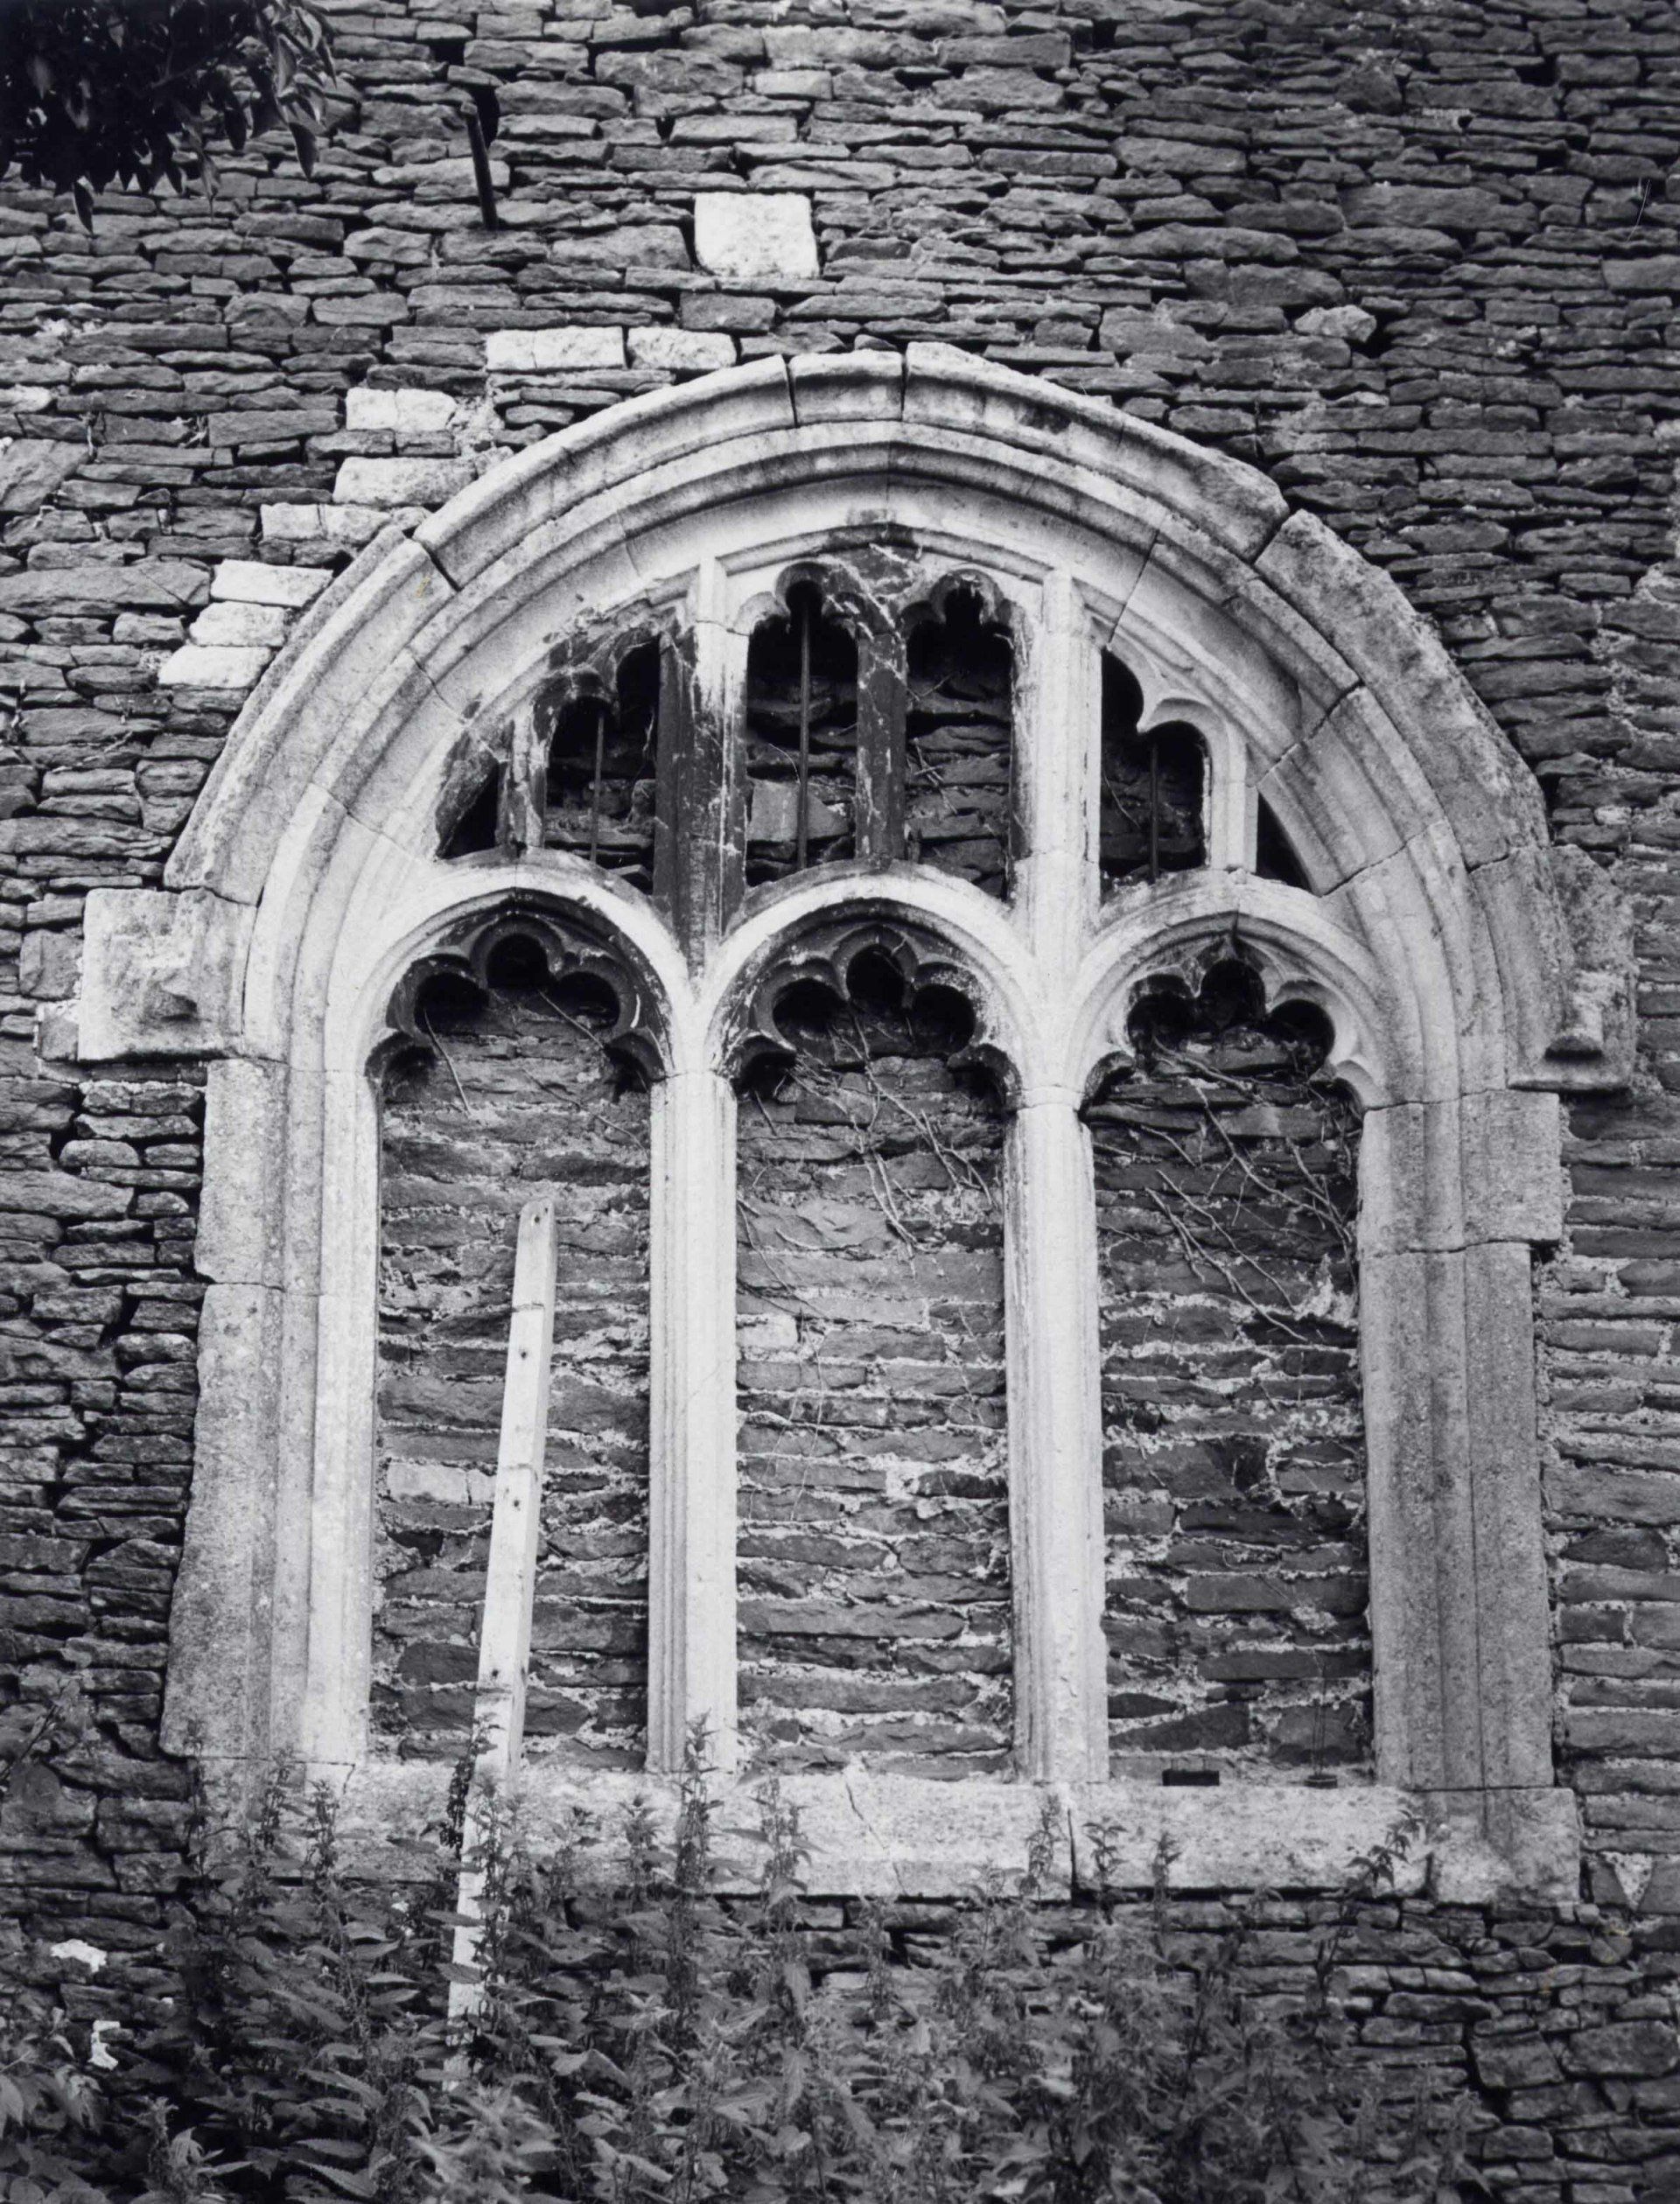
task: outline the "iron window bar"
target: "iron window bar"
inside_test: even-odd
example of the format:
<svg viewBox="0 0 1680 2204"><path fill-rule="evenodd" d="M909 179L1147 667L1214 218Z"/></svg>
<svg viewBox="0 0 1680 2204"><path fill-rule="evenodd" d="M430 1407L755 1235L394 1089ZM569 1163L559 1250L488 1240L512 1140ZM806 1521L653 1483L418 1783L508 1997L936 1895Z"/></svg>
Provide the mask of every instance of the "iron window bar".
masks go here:
<svg viewBox="0 0 1680 2204"><path fill-rule="evenodd" d="M605 697L594 700L596 715L590 831L590 861L598 865L602 815L606 735L610 707Z"/></svg>

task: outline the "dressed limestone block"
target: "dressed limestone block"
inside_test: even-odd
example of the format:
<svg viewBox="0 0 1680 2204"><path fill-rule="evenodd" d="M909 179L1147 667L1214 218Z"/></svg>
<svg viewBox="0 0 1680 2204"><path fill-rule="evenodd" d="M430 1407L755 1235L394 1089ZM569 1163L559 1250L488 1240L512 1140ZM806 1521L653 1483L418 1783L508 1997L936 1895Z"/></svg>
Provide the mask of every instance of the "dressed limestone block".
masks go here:
<svg viewBox="0 0 1680 2204"><path fill-rule="evenodd" d="M906 367L902 359L892 352L839 354L794 355L788 363L796 419L802 426L830 420L901 419Z"/></svg>
<svg viewBox="0 0 1680 2204"><path fill-rule="evenodd" d="M196 1429L194 1472L180 1567L174 1591L163 1731L164 1750L222 1756L262 1755L269 1745L270 1628L274 1557L273 1514L275 1381L280 1358L281 1296L267 1287L244 1284L211 1285L203 1302L199 1338L201 1398Z"/></svg>
<svg viewBox="0 0 1680 2204"><path fill-rule="evenodd" d="M1035 379L939 344L912 344L907 350L904 412L906 424L923 423L1023 448L1100 474L1124 476L1138 497L1155 499L1174 514L1216 514L1223 542L1240 556L1251 556L1282 522L1288 510L1279 493L1255 471L1116 410L1103 402L1047 388Z"/></svg>
<svg viewBox="0 0 1680 2204"><path fill-rule="evenodd" d="M264 892L274 852L302 795L346 728L378 727L382 703L397 717L428 699L426 678L406 648L431 607L452 593L434 563L398 530L387 530L304 612L292 638L248 703L203 791L164 874L173 887L205 886L235 901L254 902Z"/></svg>
<svg viewBox="0 0 1680 2204"><path fill-rule="evenodd" d="M1289 603L1307 609L1334 604L1336 647L1368 687L1385 701L1433 789L1440 810L1452 819L1466 863L1473 866L1505 856L1516 848L1544 846L1546 831L1540 792L1449 658L1432 626L1412 607L1398 587L1309 514L1295 514L1278 531L1256 560L1256 571Z"/></svg>
<svg viewBox="0 0 1680 2204"><path fill-rule="evenodd" d="M819 260L809 195L800 192L702 192L694 199L695 255L699 265L709 272L736 280L761 279L768 283L809 280L818 273Z"/></svg>
<svg viewBox="0 0 1680 2204"><path fill-rule="evenodd" d="M1321 901L1332 914L1396 976L1390 1025L1379 1039L1384 1060L1381 1099L1392 1102L1437 1101L1506 1083L1506 1037L1495 961L1449 828L1438 820L1417 834L1394 856L1370 864Z"/></svg>
<svg viewBox="0 0 1680 2204"><path fill-rule="evenodd" d="M1341 698L1282 754L1264 763L1258 792L1273 808L1317 893L1326 894L1371 864L1396 856L1410 835L1435 817L1434 797L1397 729L1368 691L1360 689Z"/></svg>
<svg viewBox="0 0 1680 2204"><path fill-rule="evenodd" d="M1558 1788L1519 1788L1467 1797L1452 1794L1430 1794L1425 1802L1431 1824L1433 1895L1447 1905L1488 1905L1520 1900L1567 1907L1578 1901L1580 1887L1580 1809L1573 1792Z"/></svg>
<svg viewBox="0 0 1680 2204"><path fill-rule="evenodd" d="M1361 1250L1368 1255L1458 1248L1469 1240L1555 1243L1562 1235L1561 1128L1556 1096L1495 1088L1436 1102L1372 1108L1363 1117L1365 1157L1360 1217Z"/></svg>
<svg viewBox="0 0 1680 2204"><path fill-rule="evenodd" d="M592 418L499 464L416 532L416 541L458 585L464 588L570 505L615 489L659 463L685 457L736 438L756 438L795 423L784 361L773 358L647 395L612 408L605 431Z"/></svg>
<svg viewBox="0 0 1680 2204"><path fill-rule="evenodd" d="M286 1067L272 1062L233 1058L212 1063L207 1076L205 1129L206 1164L194 1262L201 1273L218 1283L282 1287L285 1277L284 1193L287 1158L290 1074Z"/></svg>
<svg viewBox="0 0 1680 2204"><path fill-rule="evenodd" d="M1242 731L1252 752L1262 760L1284 757L1352 685L1353 677L1316 635L1289 613L1298 633L1285 650L1263 616L1266 607L1243 602L1253 585L1250 570L1191 521L1172 516L1150 543L1143 571L1130 592L1106 647L1124 661L1143 687L1144 721L1171 715L1197 718L1196 701L1204 697Z"/></svg>
<svg viewBox="0 0 1680 2204"><path fill-rule="evenodd" d="M1551 1688L1547 1573L1542 1529L1541 1465L1536 1402L1530 1250L1522 1243L1498 1242L1466 1249L1464 1292L1467 1461L1476 1612L1477 1695L1484 1711L1481 1782L1496 1789L1545 1786L1551 1780Z"/></svg>
<svg viewBox="0 0 1680 2204"><path fill-rule="evenodd" d="M1389 1787L1353 1785L1334 1789L1274 1783L1180 1788L1111 1784L1082 1786L1072 1792L1075 1879L1082 1887L1150 1889L1159 1875L1171 1890L1337 1887L1346 1882L1362 1858L1394 1841L1406 1824L1410 1809L1405 1794ZM1393 1887L1403 1894L1422 1889L1428 1870L1427 1849L1420 1836L1398 1860Z"/></svg>
<svg viewBox="0 0 1680 2204"><path fill-rule="evenodd" d="M1567 845L1516 852L1503 863L1481 867L1472 883L1494 950L1513 1032L1513 1083L1566 1092L1616 1089L1629 1083L1634 1056L1634 968L1632 913L1626 901L1587 852Z"/></svg>
<svg viewBox="0 0 1680 2204"><path fill-rule="evenodd" d="M202 1054L230 1046L239 1028L243 969L251 928L251 911L207 892L94 888L86 898L84 948L77 1021L77 1055L93 1063L132 1056Z"/></svg>

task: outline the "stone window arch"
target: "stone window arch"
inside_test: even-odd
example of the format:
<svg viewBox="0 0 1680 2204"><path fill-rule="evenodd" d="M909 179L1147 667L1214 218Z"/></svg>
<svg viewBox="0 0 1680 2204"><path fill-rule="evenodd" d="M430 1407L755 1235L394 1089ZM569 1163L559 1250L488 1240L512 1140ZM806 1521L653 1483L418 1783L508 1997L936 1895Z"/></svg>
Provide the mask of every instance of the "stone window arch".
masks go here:
<svg viewBox="0 0 1680 2204"><path fill-rule="evenodd" d="M1065 1872L1093 1872L1092 1824L1120 1827L1119 1872L1142 1876L1165 1834L1189 1884L1329 1881L1413 1799L1432 1816L1426 1869L1442 1888L1564 1887L1573 1872L1572 1803L1552 1786L1529 1292L1530 1250L1559 1231L1558 1092L1623 1080L1629 1038L1625 930L1590 863L1550 848L1536 788L1400 594L1251 472L1110 409L934 346L875 355L759 363L618 409L502 463L413 534L375 542L313 608L243 714L156 893L94 893L79 1030L83 1057L201 1053L212 1059L200 1264L208 1277L197 1468L172 1642L169 1734L233 1774L290 1748L346 1784L354 1818L388 1830L425 1807L425 1781L368 1753L369 1446L378 1118L368 1070L405 976L472 930L521 912L612 962L619 1027L644 1050L650 1085L649 1771L668 1774L697 1716L727 1765L736 1732L735 1079L792 968L864 931L872 955L950 977L1003 1095L1013 1745L1010 1770L935 1786L850 1769L795 1778L825 1886L932 1892L1020 1852L1049 1789L1067 1805ZM1101 1489L1102 1406L1089 1101L1134 1045L1137 1004L1235 956L1271 1013L1298 1004L1322 1021L1328 1071L1359 1099L1359 1267L1375 1649L1372 1780L1323 1790L1284 1781L1189 1791L1109 1777ZM856 643L852 847L749 883L750 792L741 731L755 635L796 615L802 588ZM909 753L932 626L956 621L990 669L962 706L984 864L942 866L910 842ZM1124 668L1124 726L1162 804L1152 865L1105 820L1104 665ZM607 850L652 784L653 833L619 866Z"/></svg>

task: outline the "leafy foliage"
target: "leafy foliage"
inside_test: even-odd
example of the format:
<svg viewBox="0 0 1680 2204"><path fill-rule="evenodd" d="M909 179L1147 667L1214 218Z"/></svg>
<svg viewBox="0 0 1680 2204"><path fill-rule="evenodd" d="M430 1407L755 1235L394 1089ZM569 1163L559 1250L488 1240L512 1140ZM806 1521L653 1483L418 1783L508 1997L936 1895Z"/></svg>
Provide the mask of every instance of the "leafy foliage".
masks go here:
<svg viewBox="0 0 1680 2204"><path fill-rule="evenodd" d="M290 127L304 173L311 174L332 67L326 24L309 0L5 0L0 6L0 178L16 169L24 183L70 192L84 223L91 228L94 194L116 182L149 191L165 178L178 189L190 174L214 192L217 178L213 137L242 152L251 136L284 122Z"/></svg>
<svg viewBox="0 0 1680 2204"><path fill-rule="evenodd" d="M660 2204L956 2204L983 2198L1032 2204L1445 2204L1466 2177L1447 2107L1427 2090L1387 2103L1347 2054L1336 1985L1343 1937L1393 1863L1381 1853L1304 1966L1257 1964L1251 1923L1187 1936L1165 1899L1068 1907L1045 1899L1047 1837L1026 1877L955 1907L870 1911L859 1932L813 1925L802 1895L798 1819L772 1781L758 1795L764 1864L754 1895L720 1896L716 1816L695 1751L671 1843L662 1844L646 1807L608 1837L578 1816L541 1859L505 1820L491 1830L476 1966L451 1966L463 1787L419 1884L373 1886L346 1874L328 1801L296 1802L276 1781L250 1826L219 1848L202 1837L197 1904L177 1954L183 1994L155 2012L110 2079L108 2118L68 2051L38 2019L0 2048L0 2145L24 2204L319 2204L343 2197L388 2204L507 2204L528 2197ZM448 2013L451 1974L470 1992L467 2016Z"/></svg>

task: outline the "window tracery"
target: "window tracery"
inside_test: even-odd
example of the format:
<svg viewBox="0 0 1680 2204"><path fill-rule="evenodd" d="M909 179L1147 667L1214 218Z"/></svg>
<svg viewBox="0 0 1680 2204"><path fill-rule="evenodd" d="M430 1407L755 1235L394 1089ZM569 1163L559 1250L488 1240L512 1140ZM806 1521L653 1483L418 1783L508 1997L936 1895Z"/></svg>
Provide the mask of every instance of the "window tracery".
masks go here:
<svg viewBox="0 0 1680 2204"><path fill-rule="evenodd" d="M395 1798L368 1746L371 1552L358 1512L374 1461L378 1113L369 1088L392 985L508 908L616 959L614 1030L649 1078L648 1760L657 1775L704 1715L725 1753L738 1718L737 1180L754 1055L788 1053L775 1005L788 978L878 953L921 986L938 971L974 1009L967 1053L995 1075L1001 1176L1015 1787L970 1777L950 1829L984 1851L1034 1819L1033 1785L1065 1785L1098 1812L1111 1746L1104 1683L1099 1216L1086 1096L1127 1037L1140 983L1236 953L1270 1004L1316 1003L1334 1031L1325 1072L1358 1092L1359 1257L1373 1591L1375 1782L1340 1789L1279 1837L1259 1781L1220 1786L1220 1811L1172 1820L1162 1790L1124 1792L1134 1850L1183 1828L1242 1881L1260 1858L1311 1881L1379 1830L1402 1789L1462 1817L1507 1859L1558 1841L1532 1630L1544 1613L1522 1434L1532 1426L1532 1373L1523 1358L1528 1248L1555 1230L1556 1087L1603 1077L1626 1025L1616 969L1551 883L1536 806L1396 597L1252 475L1104 409L916 349L909 360L770 361L563 438L565 473L539 451L375 560L358 597L360 679L338 666L350 612L336 606L265 694L190 828L158 909L90 919L86 1046L154 1015L225 1056L211 1078L203 1495L182 1581L172 1718L234 1739L294 1731L309 1755ZM752 776L742 737L754 635L809 583L857 648L850 855L783 837L783 875L748 881ZM985 767L959 836L987 853L961 878L913 835L912 717L931 603L947 628L971 591L994 671L953 717ZM611 731L578 717L559 764L566 823L547 836L545 695L616 703L621 649L654 633L660 663L652 748L615 779ZM910 1791L857 1788L809 1790L814 1839L872 1851L885 1888L940 1887ZM1103 658L1130 672L1131 824L1104 806ZM252 1619L238 1696L206 1694L195 1620L246 1602ZM612 836L652 777L652 854L615 867ZM1154 871L1136 811L1138 779L1155 788ZM223 1436L231 1403L265 1421L242 1445ZM1444 1375L1422 1396L1406 1376L1425 1352ZM219 1526L248 1515L276 1528L228 1543ZM1001 745L999 651L1006 641L1009 737Z"/></svg>
<svg viewBox="0 0 1680 2204"><path fill-rule="evenodd" d="M1193 727L1180 723L1140 724L1144 716L1143 692L1129 669L1110 653L1103 653L1101 666L1101 797L1098 829L1101 874L1104 896L1139 878L1152 884L1164 873L1198 869L1207 863L1208 757L1202 740Z"/></svg>

